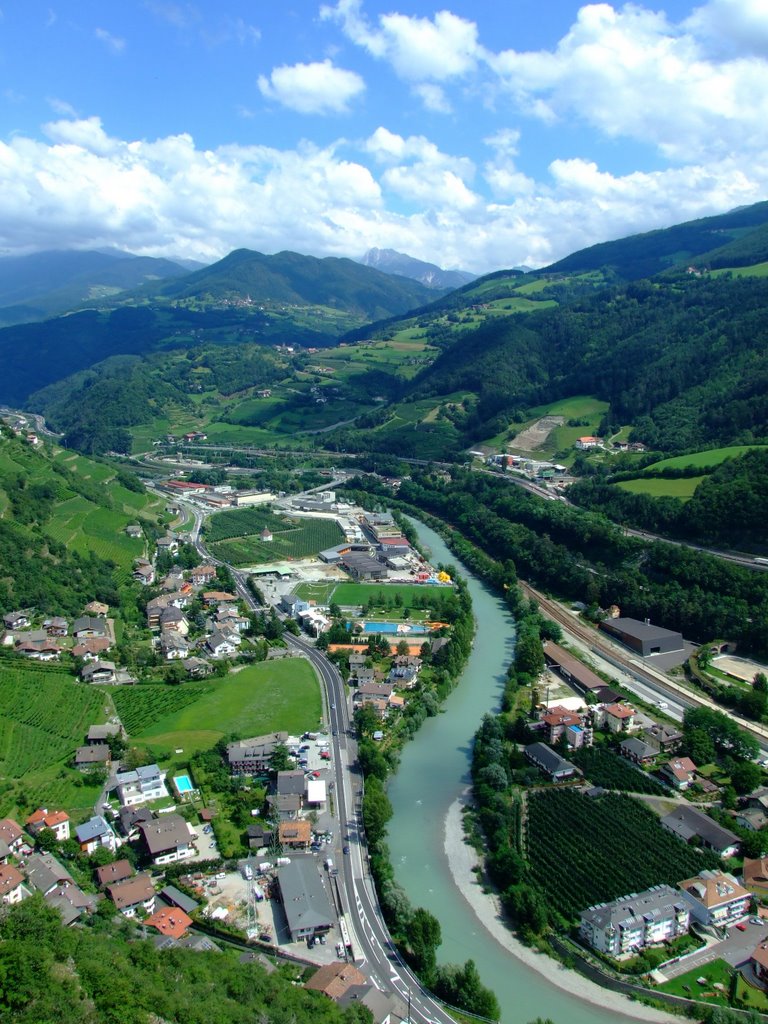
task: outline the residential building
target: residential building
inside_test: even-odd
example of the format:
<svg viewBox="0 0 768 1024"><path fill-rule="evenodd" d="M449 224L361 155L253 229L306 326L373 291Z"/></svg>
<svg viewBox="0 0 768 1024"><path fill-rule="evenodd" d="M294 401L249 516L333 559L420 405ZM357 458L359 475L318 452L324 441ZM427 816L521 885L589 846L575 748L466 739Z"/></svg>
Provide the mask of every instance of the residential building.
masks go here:
<svg viewBox="0 0 768 1024"><path fill-rule="evenodd" d="M630 761L638 765L646 765L652 763L655 758L658 754L658 750L642 740L636 737L629 737L621 742L620 749L621 756Z"/></svg>
<svg viewBox="0 0 768 1024"><path fill-rule="evenodd" d="M148 852L154 864L159 865L186 859L194 855L195 850L187 823L181 815L172 813L138 825Z"/></svg>
<svg viewBox="0 0 768 1024"><path fill-rule="evenodd" d="M202 565L190 571L190 580L193 585L200 586L209 584L216 576L217 572L216 568L210 565Z"/></svg>
<svg viewBox="0 0 768 1024"><path fill-rule="evenodd" d="M178 939L182 938L194 922L191 917L182 910L175 907L162 907L144 921L145 927L156 929L162 936Z"/></svg>
<svg viewBox="0 0 768 1024"><path fill-rule="evenodd" d="M675 726L665 723L655 723L644 730L644 735L649 743L656 746L658 750L668 753L672 753L676 750L682 739L682 732Z"/></svg>
<svg viewBox="0 0 768 1024"><path fill-rule="evenodd" d="M50 829L54 834L57 841L64 841L70 838L70 819L68 814L62 810L53 812L49 812L46 808L40 808L28 817L25 824L28 832L35 836L44 829Z"/></svg>
<svg viewBox="0 0 768 1024"><path fill-rule="evenodd" d="M134 917L140 909L149 914L154 913L156 893L150 877L145 873L141 873L133 877L109 884L106 888L107 894L121 913L127 917Z"/></svg>
<svg viewBox="0 0 768 1024"><path fill-rule="evenodd" d="M114 683L116 679L116 667L115 663L105 660L94 660L87 663L83 668L81 672L81 678L86 682L96 684L107 684Z"/></svg>
<svg viewBox="0 0 768 1024"><path fill-rule="evenodd" d="M103 653L109 651L111 644L110 640L106 637L99 637L95 638L87 638L82 640L72 648L72 655L87 661L92 659Z"/></svg>
<svg viewBox="0 0 768 1024"><path fill-rule="evenodd" d="M633 893L610 902L596 905L580 913L580 936L591 946L601 952L617 957L635 953L649 946L673 939L688 932L690 921L690 908L678 892L668 885L658 885L640 893Z"/></svg>
<svg viewBox="0 0 768 1024"><path fill-rule="evenodd" d="M635 719L636 711L628 705L616 703L598 705L594 709L594 719L596 727L605 727L612 733L631 732L636 726Z"/></svg>
<svg viewBox="0 0 768 1024"><path fill-rule="evenodd" d="M107 616L110 607L105 603L93 600L86 605L84 609L84 614L91 616L102 617L102 618Z"/></svg>
<svg viewBox="0 0 768 1024"><path fill-rule="evenodd" d="M346 962L338 961L321 966L305 984L305 988L323 993L327 997L336 1001L342 998L350 988L369 987L369 982L365 975L354 965Z"/></svg>
<svg viewBox="0 0 768 1024"><path fill-rule="evenodd" d="M188 642L183 634L171 629L163 631L160 641L160 649L164 658L169 661L186 659L189 655L190 647Z"/></svg>
<svg viewBox="0 0 768 1024"><path fill-rule="evenodd" d="M134 872L133 868L129 861L123 858L106 865L97 868L95 873L98 885L102 888L108 885L123 881L133 876Z"/></svg>
<svg viewBox="0 0 768 1024"><path fill-rule="evenodd" d="M15 820L8 818L0 819L0 840L4 841L8 848L12 854L18 854L21 848L24 844L24 836L21 828Z"/></svg>
<svg viewBox="0 0 768 1024"><path fill-rule="evenodd" d="M238 600L237 595L222 591L206 591L201 595L205 604L210 606L224 604L236 604Z"/></svg>
<svg viewBox="0 0 768 1024"><path fill-rule="evenodd" d="M105 743L110 739L122 736L122 730L120 725L116 723L105 723L90 726L86 737L88 744L99 743Z"/></svg>
<svg viewBox="0 0 768 1024"><path fill-rule="evenodd" d="M237 653L238 645L232 636L223 633L217 630L206 638L205 645L206 650L212 657L219 658L229 657Z"/></svg>
<svg viewBox="0 0 768 1024"><path fill-rule="evenodd" d="M294 849L307 849L311 841L311 833L312 829L310 821L305 819L294 821L281 821L278 826L278 840L283 847Z"/></svg>
<svg viewBox="0 0 768 1024"><path fill-rule="evenodd" d="M269 767L269 760L276 746L286 745L288 738L288 732L280 731L231 743L227 747L227 758L232 774L250 774L263 771Z"/></svg>
<svg viewBox="0 0 768 1024"><path fill-rule="evenodd" d="M658 772L664 780L678 790L687 789L694 782L697 768L694 762L688 757L677 757L663 763Z"/></svg>
<svg viewBox="0 0 768 1024"><path fill-rule="evenodd" d="M3 621L6 628L13 631L26 628L30 626L31 622L28 612L22 611L14 611L3 615Z"/></svg>
<svg viewBox="0 0 768 1024"><path fill-rule="evenodd" d="M679 804L674 810L661 819L661 825L687 843L691 843L714 850L719 856L725 858L735 855L740 845L738 836L718 824L703 812L688 804Z"/></svg>
<svg viewBox="0 0 768 1024"><path fill-rule="evenodd" d="M72 877L59 861L50 854L40 854L36 853L31 855L26 859L25 870L28 882L45 896L59 887L75 884Z"/></svg>
<svg viewBox="0 0 768 1024"><path fill-rule="evenodd" d="M717 871L703 871L698 876L679 882L677 887L690 906L692 918L704 926L726 927L739 921L748 914L752 898L751 894L739 884L733 875Z"/></svg>
<svg viewBox="0 0 768 1024"><path fill-rule="evenodd" d="M20 902L24 895L22 886L24 880L22 875L17 868L12 865L2 865L0 868L0 903L7 905L11 905Z"/></svg>
<svg viewBox="0 0 768 1024"><path fill-rule="evenodd" d="M578 450L589 450L602 447L603 443L601 438L594 436L585 436L577 439L574 445Z"/></svg>
<svg viewBox="0 0 768 1024"><path fill-rule="evenodd" d="M94 815L86 822L75 827L75 835L83 852L90 855L101 847L105 847L113 853L119 845L119 841L110 825L102 815Z"/></svg>
<svg viewBox="0 0 768 1024"><path fill-rule="evenodd" d="M280 603L280 608L290 616L295 617L298 613L309 609L309 603L293 594L282 595Z"/></svg>
<svg viewBox="0 0 768 1024"><path fill-rule="evenodd" d="M566 760L545 744L538 742L526 746L524 752L527 759L540 769L554 781L562 781L580 773L574 764Z"/></svg>
<svg viewBox="0 0 768 1024"><path fill-rule="evenodd" d="M107 624L104 618L85 615L75 620L73 624L72 631L73 635L79 639L105 637L108 635Z"/></svg>
<svg viewBox="0 0 768 1024"><path fill-rule="evenodd" d="M131 807L154 800L164 798L169 795L165 783L165 773L161 772L157 764L150 764L131 771L117 773L116 778L118 799L123 807Z"/></svg>
<svg viewBox="0 0 768 1024"><path fill-rule="evenodd" d="M753 970L756 978L761 983L763 987L768 987L768 938L759 943L751 955L749 963Z"/></svg>
<svg viewBox="0 0 768 1024"><path fill-rule="evenodd" d="M279 866L277 873L277 880L291 938L295 942L311 936L327 933L335 923L336 916L319 872L316 859L312 855L300 854L292 856L290 864Z"/></svg>
<svg viewBox="0 0 768 1024"><path fill-rule="evenodd" d="M182 892L173 885L166 885L159 893L160 898L170 907L176 907L188 914L192 914L199 906L199 903Z"/></svg>
<svg viewBox="0 0 768 1024"><path fill-rule="evenodd" d="M634 619L625 617L619 617L600 621L599 628L632 650L644 657L660 654L678 652L684 649L683 637L681 633Z"/></svg>
<svg viewBox="0 0 768 1024"><path fill-rule="evenodd" d="M584 745L586 735L581 716L572 712L561 706L554 706L547 711L541 719L545 725L547 741L550 745L556 743L564 737L567 744L571 749L578 749Z"/></svg>

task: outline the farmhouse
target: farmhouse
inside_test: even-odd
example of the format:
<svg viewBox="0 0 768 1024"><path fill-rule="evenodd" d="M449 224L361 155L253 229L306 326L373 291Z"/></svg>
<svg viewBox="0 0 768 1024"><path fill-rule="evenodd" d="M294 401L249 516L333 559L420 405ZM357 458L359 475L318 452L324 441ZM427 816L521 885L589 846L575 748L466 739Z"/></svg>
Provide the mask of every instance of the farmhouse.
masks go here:
<svg viewBox="0 0 768 1024"><path fill-rule="evenodd" d="M691 916L698 922L706 926L727 926L740 920L748 913L752 897L750 893L739 884L733 875L717 871L702 871L699 876L679 882L678 887L691 909Z"/></svg>
<svg viewBox="0 0 768 1024"><path fill-rule="evenodd" d="M578 450L592 450L603 446L603 442L600 437L592 436L585 436L577 439L574 445Z"/></svg>
<svg viewBox="0 0 768 1024"><path fill-rule="evenodd" d="M739 850L739 838L733 833L719 825L704 813L690 805L680 803L674 810L661 819L661 825L687 843L694 842L702 847L712 849L721 857L731 857Z"/></svg>
<svg viewBox="0 0 768 1024"><path fill-rule="evenodd" d="M685 648L681 633L670 630L631 618L620 617L601 621L598 627L632 650L644 657L681 651Z"/></svg>
<svg viewBox="0 0 768 1024"><path fill-rule="evenodd" d="M111 750L107 743L93 743L76 748L74 759L75 767L81 770L86 770L97 767L104 767L108 766L111 760Z"/></svg>
<svg viewBox="0 0 768 1024"><path fill-rule="evenodd" d="M544 743L534 743L525 747L524 752L527 759L539 768L554 781L559 781L569 778L578 773L576 766L563 758Z"/></svg>
<svg viewBox="0 0 768 1024"><path fill-rule="evenodd" d="M690 908L681 895L668 885L657 885L643 892L623 896L609 903L598 904L582 912L580 916L580 935L590 945L599 951L616 957L635 952L652 945L670 940L688 932L690 921Z"/></svg>
<svg viewBox="0 0 768 1024"><path fill-rule="evenodd" d="M105 660L94 660L86 664L81 671L81 677L84 682L96 684L105 684L114 683L116 679L116 668L115 663Z"/></svg>

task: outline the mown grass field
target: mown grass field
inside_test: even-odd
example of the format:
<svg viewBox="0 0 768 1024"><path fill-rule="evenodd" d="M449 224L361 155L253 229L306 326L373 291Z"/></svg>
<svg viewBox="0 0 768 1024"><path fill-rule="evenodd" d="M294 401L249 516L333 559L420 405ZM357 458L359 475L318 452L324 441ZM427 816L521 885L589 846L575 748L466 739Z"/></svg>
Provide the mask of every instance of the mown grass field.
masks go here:
<svg viewBox="0 0 768 1024"><path fill-rule="evenodd" d="M758 445L741 445L708 450L692 454L668 458L652 464L645 469L650 473L666 469L683 469L689 467L704 469L712 469L729 459L742 455L755 448L766 447Z"/></svg>
<svg viewBox="0 0 768 1024"><path fill-rule="evenodd" d="M728 1005L728 996L733 970L727 962L721 959L717 959L713 961L679 976L658 986L659 991L685 997L724 1005ZM706 985L698 982L698 978L706 978ZM714 988L715 984L722 985L724 989Z"/></svg>
<svg viewBox="0 0 768 1024"><path fill-rule="evenodd" d="M524 423L512 425L510 429L483 442L491 447L496 449L509 447L512 451L519 451L528 454L527 450L516 448L514 437L510 439L509 434L518 435L544 416L562 416L565 422L562 426L554 428L545 442L540 448L530 454L535 458L550 459L557 453L561 453L560 457L567 465L575 457L576 451L573 446L578 437L594 434L608 408L608 403L591 396L573 396L547 405L543 405L529 410L529 419ZM580 427L569 427L566 422L571 419L577 419L586 421Z"/></svg>
<svg viewBox="0 0 768 1024"><path fill-rule="evenodd" d="M689 500L698 486L707 476L698 476L687 478L676 479L654 478L640 478L632 480L619 482L615 486L635 494L645 494L651 497L673 497L685 501Z"/></svg>
<svg viewBox="0 0 768 1024"><path fill-rule="evenodd" d="M339 584L335 582L302 582L295 587L293 592L297 597L310 602L315 602L319 605L328 605L331 600L331 596L337 588Z"/></svg>
<svg viewBox="0 0 768 1024"><path fill-rule="evenodd" d="M398 594L401 598L404 605L412 604L417 597L422 601L428 600L431 593L443 596L451 590L445 586L427 585L388 584L384 586L377 584L342 583L337 585L332 594L331 599L341 607L353 608L362 606L372 597L376 597L383 593L384 597L394 599Z"/></svg>
<svg viewBox="0 0 768 1024"><path fill-rule="evenodd" d="M322 705L318 680L310 664L302 659L291 658L249 666L229 675L226 679L203 684L204 693L197 695L196 699L157 718L132 737L156 752L172 753L181 748L186 759L191 753L210 748L223 737L232 734L243 738L279 730L300 735L305 730L316 728L321 723ZM156 689L183 691L188 683L178 687L152 687ZM121 703L124 707L131 699L127 687ZM130 690L136 695L150 687L135 687ZM148 698L136 697L140 702Z"/></svg>

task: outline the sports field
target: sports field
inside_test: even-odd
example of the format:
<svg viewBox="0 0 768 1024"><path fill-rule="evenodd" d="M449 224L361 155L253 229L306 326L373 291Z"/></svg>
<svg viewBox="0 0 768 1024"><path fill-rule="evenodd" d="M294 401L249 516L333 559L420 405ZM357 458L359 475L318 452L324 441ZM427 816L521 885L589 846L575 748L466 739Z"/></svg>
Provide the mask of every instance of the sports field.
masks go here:
<svg viewBox="0 0 768 1024"><path fill-rule="evenodd" d="M303 731L316 728L321 724L321 695L317 678L310 664L298 657L252 665L231 674L223 680L206 684L207 692L189 704L158 719L132 738L150 747L153 751L173 753L176 749L183 749L185 757L197 751L209 749L223 737L231 734L246 737L283 729L300 735ZM136 687L131 690L138 694L145 687ZM131 697L126 689L124 700Z"/></svg>
<svg viewBox="0 0 768 1024"><path fill-rule="evenodd" d="M417 599L422 602L428 601L431 595L438 595L442 598L451 592L451 588L447 586L428 585L388 584L384 585L376 584L341 583L334 590L331 599L341 607L349 608L362 606L372 597L376 598L381 595L386 599L395 599L398 594L405 605L412 604Z"/></svg>

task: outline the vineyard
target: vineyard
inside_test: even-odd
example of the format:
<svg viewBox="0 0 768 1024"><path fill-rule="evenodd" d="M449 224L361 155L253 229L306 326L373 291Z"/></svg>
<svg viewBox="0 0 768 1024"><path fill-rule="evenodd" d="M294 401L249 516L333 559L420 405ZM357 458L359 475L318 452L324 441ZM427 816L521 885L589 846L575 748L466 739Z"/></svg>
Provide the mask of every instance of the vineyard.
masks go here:
<svg viewBox="0 0 768 1024"><path fill-rule="evenodd" d="M213 542L258 534L266 527L275 534L282 531L292 524L283 517L274 514L268 506L259 506L222 512L212 515L205 526L205 536L208 541Z"/></svg>
<svg viewBox="0 0 768 1024"><path fill-rule="evenodd" d="M297 559L315 556L322 550L341 543L344 539L341 529L334 521L314 519L280 522L280 531L273 529L273 542L264 542L256 535L221 541L210 545L213 554L219 559L239 566L291 559Z"/></svg>
<svg viewBox="0 0 768 1024"><path fill-rule="evenodd" d="M0 680L0 775L7 777L18 778L69 759L78 745L82 744L89 726L100 718L102 697L97 691L77 683L72 676L60 671L39 671L4 666Z"/></svg>
<svg viewBox="0 0 768 1024"><path fill-rule="evenodd" d="M165 716L176 713L199 699L211 690L211 684L199 684L187 683L182 686L150 685L116 688L112 696L116 709L126 731L130 737L137 735Z"/></svg>
<svg viewBox="0 0 768 1024"><path fill-rule="evenodd" d="M633 766L623 758L604 748L581 748L570 756L571 761L577 765L591 782L606 789L654 795L667 795L668 791L651 775Z"/></svg>
<svg viewBox="0 0 768 1024"><path fill-rule="evenodd" d="M550 790L529 794L526 826L528 859L534 879L546 896L547 901L570 920L589 906L662 883L675 886L680 880L694 876L704 869L716 867L719 860L714 853L696 851L662 828L656 815L631 797L611 793L595 800L575 790Z"/></svg>

